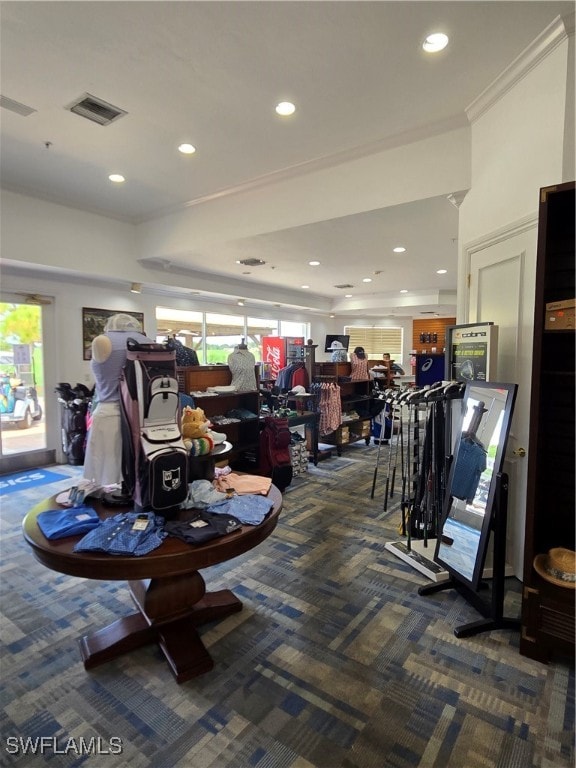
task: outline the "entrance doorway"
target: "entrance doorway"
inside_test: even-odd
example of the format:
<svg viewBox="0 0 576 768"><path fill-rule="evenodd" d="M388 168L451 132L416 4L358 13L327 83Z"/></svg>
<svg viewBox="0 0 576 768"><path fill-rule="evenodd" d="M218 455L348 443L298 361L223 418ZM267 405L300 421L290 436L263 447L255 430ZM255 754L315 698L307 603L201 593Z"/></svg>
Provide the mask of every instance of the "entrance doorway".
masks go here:
<svg viewBox="0 0 576 768"><path fill-rule="evenodd" d="M3 295L0 302L0 466L3 471L13 471L30 467L30 453L45 451L47 447L45 409L46 398L44 374L42 304L20 303L14 297Z"/></svg>

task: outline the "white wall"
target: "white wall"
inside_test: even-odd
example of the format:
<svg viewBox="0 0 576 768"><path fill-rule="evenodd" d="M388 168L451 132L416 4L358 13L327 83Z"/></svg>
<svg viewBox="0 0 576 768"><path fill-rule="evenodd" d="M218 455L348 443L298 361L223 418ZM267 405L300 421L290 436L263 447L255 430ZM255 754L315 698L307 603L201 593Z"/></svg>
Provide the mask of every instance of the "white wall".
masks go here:
<svg viewBox="0 0 576 768"><path fill-rule="evenodd" d="M2 225L0 236L2 259L8 263L49 266L55 269L75 270L80 274L125 277L127 281L138 281L137 277L133 276L133 267L137 255L135 226L112 219L8 191L2 190L0 194L0 205L2 213Z"/></svg>
<svg viewBox="0 0 576 768"><path fill-rule="evenodd" d="M565 180L563 176L563 155L566 97L567 43L556 49L472 125L472 186L460 209L460 242L468 242L537 211L539 188Z"/></svg>
<svg viewBox="0 0 576 768"><path fill-rule="evenodd" d="M525 435L528 431L529 415L537 235L537 218L540 188L574 178L574 168L566 152L565 126L571 126L573 143L574 119L569 116L574 97L567 98L567 85L574 79L570 74L573 69L573 43L559 26L556 32L548 31L527 54L521 68L503 74L501 81L494 84L494 93L484 95L487 106L475 115L472 109L472 185L460 208L459 247L458 322L499 321L499 317L469 316L467 276L470 270L469 254L475 249L483 249L488 264L492 254L505 252L511 256L519 254L522 259L520 298L514 327L500 329L515 335L519 341L515 359L508 359L502 354L498 359L498 380L518 383L518 393L511 433L520 436L518 444L529 449ZM509 560L518 578L522 577L526 486L526 467L510 455L509 525Z"/></svg>

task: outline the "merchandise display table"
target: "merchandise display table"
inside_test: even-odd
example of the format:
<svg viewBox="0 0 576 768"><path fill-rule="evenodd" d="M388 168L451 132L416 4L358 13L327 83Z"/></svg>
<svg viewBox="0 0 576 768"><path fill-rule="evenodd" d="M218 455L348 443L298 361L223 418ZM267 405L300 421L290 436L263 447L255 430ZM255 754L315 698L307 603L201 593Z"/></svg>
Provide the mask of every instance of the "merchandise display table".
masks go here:
<svg viewBox="0 0 576 768"><path fill-rule="evenodd" d="M58 540L47 540L36 523L39 512L58 507L54 496L42 501L25 516L23 523L23 534L37 560L51 570L77 577L102 580L126 580L138 611L82 638L80 644L82 659L87 670L114 659L122 654L153 642L158 643L178 683L184 682L213 668L214 663L195 628L204 623L225 617L242 609L242 602L229 590L207 592L200 570L231 559L254 548L271 534L276 526L282 506L282 495L274 485L268 493L274 507L262 523L256 526L243 525L239 530L200 545L191 545L173 537L167 537L160 547L147 555L139 557L118 556L95 552L74 553L73 548L81 536L73 536ZM132 508L106 507L95 500L92 504L102 520ZM184 520L195 515L198 510L181 510L179 519Z"/></svg>

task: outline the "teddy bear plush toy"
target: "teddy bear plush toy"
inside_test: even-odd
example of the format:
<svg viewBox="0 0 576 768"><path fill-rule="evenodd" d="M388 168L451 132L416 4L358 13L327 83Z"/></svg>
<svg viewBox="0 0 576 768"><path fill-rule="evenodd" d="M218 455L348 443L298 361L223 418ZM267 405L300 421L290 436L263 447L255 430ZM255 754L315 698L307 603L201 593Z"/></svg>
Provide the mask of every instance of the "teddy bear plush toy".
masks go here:
<svg viewBox="0 0 576 768"><path fill-rule="evenodd" d="M181 426L182 435L185 445L192 455L204 455L211 452L215 444L223 442L226 436L225 434L212 431L210 422L201 408L192 408L186 405L182 411Z"/></svg>

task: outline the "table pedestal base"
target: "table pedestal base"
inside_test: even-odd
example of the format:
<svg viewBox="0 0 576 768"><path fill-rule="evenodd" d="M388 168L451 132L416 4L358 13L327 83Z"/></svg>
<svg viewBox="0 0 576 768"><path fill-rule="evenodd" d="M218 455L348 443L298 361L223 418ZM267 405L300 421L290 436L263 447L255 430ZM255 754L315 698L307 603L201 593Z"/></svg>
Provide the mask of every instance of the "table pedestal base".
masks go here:
<svg viewBox="0 0 576 768"><path fill-rule="evenodd" d="M89 670L147 644L157 642L163 653L177 682L181 683L213 669L214 663L195 627L208 622L223 618L242 609L242 602L229 590L206 593L202 576L197 572L181 577L129 582L133 598L140 610L109 625L80 640L80 649L85 669Z"/></svg>

